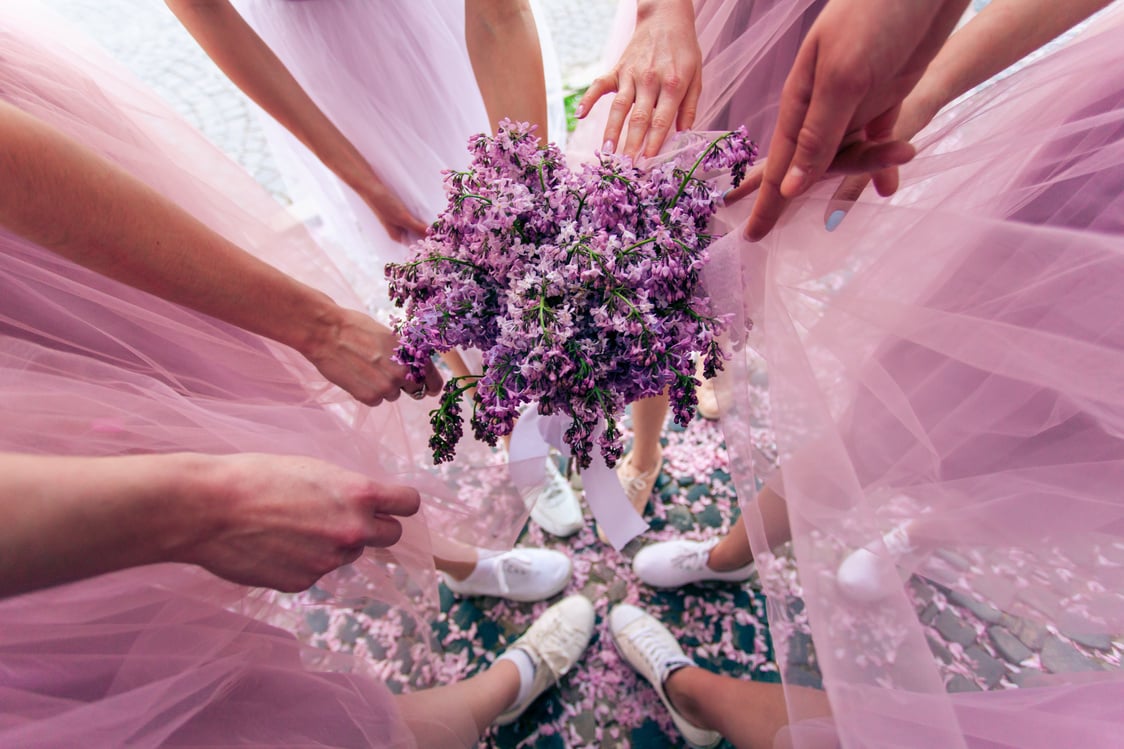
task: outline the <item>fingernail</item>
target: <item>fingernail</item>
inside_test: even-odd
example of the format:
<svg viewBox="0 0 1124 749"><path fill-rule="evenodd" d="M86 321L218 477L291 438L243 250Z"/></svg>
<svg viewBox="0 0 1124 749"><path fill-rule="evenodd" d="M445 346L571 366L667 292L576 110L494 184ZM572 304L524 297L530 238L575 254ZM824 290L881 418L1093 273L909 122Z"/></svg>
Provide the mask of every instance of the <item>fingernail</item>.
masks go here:
<svg viewBox="0 0 1124 749"><path fill-rule="evenodd" d="M722 194L721 199L722 204L726 206L728 198L733 189L733 188L729 188Z"/></svg>
<svg viewBox="0 0 1124 749"><path fill-rule="evenodd" d="M783 196L787 197L791 197L799 192L807 176L805 171L797 165L793 165L789 170L782 183L780 189Z"/></svg>
<svg viewBox="0 0 1124 749"><path fill-rule="evenodd" d="M585 113L585 106L583 102L576 107L575 112L575 117L579 119L583 117Z"/></svg>
<svg viewBox="0 0 1124 749"><path fill-rule="evenodd" d="M602 147L602 151L608 153L613 153L615 148L615 143L611 140L606 140Z"/></svg>
<svg viewBox="0 0 1124 749"><path fill-rule="evenodd" d="M846 211L841 209L837 209L830 214L825 223L825 227L828 232L833 232L840 224L846 215Z"/></svg>

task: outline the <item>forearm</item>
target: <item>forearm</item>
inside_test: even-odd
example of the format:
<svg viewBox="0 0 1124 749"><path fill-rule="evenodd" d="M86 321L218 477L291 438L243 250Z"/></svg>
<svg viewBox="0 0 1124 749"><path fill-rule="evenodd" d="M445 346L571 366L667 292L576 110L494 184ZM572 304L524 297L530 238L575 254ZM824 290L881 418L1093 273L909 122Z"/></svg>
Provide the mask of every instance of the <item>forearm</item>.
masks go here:
<svg viewBox="0 0 1124 749"><path fill-rule="evenodd" d="M465 0L466 42L476 79L493 129L506 117L514 121L523 121L538 125L538 134L545 139L561 135L547 133L547 105L542 54L534 15L527 0Z"/></svg>
<svg viewBox="0 0 1124 749"><path fill-rule="evenodd" d="M0 103L0 183L5 187L0 203L0 224L15 233L108 277L306 352L333 322L339 308L325 295L289 277L227 241L150 188L61 133L9 105Z"/></svg>
<svg viewBox="0 0 1124 749"><path fill-rule="evenodd" d="M330 169L351 187L358 189L376 178L368 162L311 99L280 60L227 0L166 0L167 5L215 63L241 90L304 144Z"/></svg>
<svg viewBox="0 0 1124 749"><path fill-rule="evenodd" d="M1039 48L1109 4L1112 0L1070 0L1064 3L1053 0L994 0L963 27L951 36L933 61L918 87L918 95L928 97L933 110L937 110Z"/></svg>
<svg viewBox="0 0 1124 749"><path fill-rule="evenodd" d="M186 553L216 522L195 488L205 483L209 470L209 458L185 454L102 458L33 456L0 453L0 598L143 564L183 560Z"/></svg>

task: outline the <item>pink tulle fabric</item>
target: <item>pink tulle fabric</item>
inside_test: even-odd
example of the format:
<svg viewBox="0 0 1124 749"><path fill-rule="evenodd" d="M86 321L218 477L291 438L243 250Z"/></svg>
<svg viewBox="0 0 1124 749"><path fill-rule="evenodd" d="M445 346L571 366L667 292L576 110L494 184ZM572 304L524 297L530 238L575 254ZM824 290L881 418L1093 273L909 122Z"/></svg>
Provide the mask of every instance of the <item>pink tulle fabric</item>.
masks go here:
<svg viewBox="0 0 1124 749"><path fill-rule="evenodd" d="M1061 634L1124 633L1124 390L1124 332L1119 313L1124 304L1124 57L1118 51L1124 20L1119 3L1061 48L948 108L915 139L920 154L902 172L902 189L889 201L867 192L833 234L824 230L825 215L835 182L822 184L793 205L778 229L760 244L745 243L737 229L714 246L706 284L716 303L743 334L719 392L726 410L722 419L749 537L769 600L769 620L793 721L777 744L804 747L1111 747L1124 735L1124 678L1118 670L1098 670L1082 659L1009 690L947 694L948 673L930 649L909 573ZM848 555L869 545L894 580L894 560L879 538L906 523L915 549L897 561L903 581L874 603L859 601L838 583L838 569ZM795 568L767 540L755 483L775 460L781 465L768 484L786 499ZM760 444L762 408L750 383L766 377L775 444ZM803 689L809 673L821 673L833 717L822 718L822 692ZM737 227L750 208L747 201L726 218ZM729 112L743 111L735 94Z"/></svg>
<svg viewBox="0 0 1124 749"><path fill-rule="evenodd" d="M509 548L526 516L523 498L490 450L467 447L456 467L436 469L428 459L426 405L408 401L367 410L327 383L296 352L96 275L4 231L0 236L0 451L92 456L181 451L222 454L249 451L317 457L386 481L416 485L423 494L423 512L406 522L403 540L391 549L375 551L321 581L330 604L379 599L423 619L436 592L432 554L458 558L465 544ZM386 688L369 675L378 665L307 649L275 624L299 621L276 596L226 583L194 567L161 564L0 601L0 746L410 746L413 742ZM250 178L93 47L31 2L0 9L0 99L54 127L125 169L234 242L351 307L360 303L324 252ZM464 734L469 718L454 711L442 717L453 734Z"/></svg>

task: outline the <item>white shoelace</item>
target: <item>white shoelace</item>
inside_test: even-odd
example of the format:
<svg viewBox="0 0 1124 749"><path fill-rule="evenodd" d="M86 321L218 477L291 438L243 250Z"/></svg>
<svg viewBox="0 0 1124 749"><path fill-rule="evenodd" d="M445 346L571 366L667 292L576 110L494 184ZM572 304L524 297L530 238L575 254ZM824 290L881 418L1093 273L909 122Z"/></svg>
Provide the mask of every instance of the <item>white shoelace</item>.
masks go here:
<svg viewBox="0 0 1124 749"><path fill-rule="evenodd" d="M675 651L664 634L651 626L637 627L638 631L629 637L648 666L661 685L665 682L670 673L680 667L693 665L693 661Z"/></svg>
<svg viewBox="0 0 1124 749"><path fill-rule="evenodd" d="M502 559L495 561L494 572L500 591L505 595L511 594L511 587L508 581L509 569L511 574L525 576L529 574L533 566L532 562L523 555L514 552L506 554Z"/></svg>
<svg viewBox="0 0 1124 749"><path fill-rule="evenodd" d="M693 548L685 548L671 558L671 564L682 570L692 572L708 569L707 564L710 552L717 543L716 539L704 543Z"/></svg>

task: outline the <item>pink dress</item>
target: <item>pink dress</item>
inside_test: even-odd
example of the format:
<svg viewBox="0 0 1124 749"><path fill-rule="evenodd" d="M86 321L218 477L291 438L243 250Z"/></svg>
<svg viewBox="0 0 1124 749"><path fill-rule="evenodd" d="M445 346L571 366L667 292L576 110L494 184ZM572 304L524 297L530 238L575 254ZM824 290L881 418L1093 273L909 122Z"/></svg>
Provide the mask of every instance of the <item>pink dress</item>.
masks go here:
<svg viewBox="0 0 1124 749"><path fill-rule="evenodd" d="M737 230L715 245L707 283L712 296L744 332L747 316L755 323L729 367L724 427L750 540L770 603L770 625L788 695L792 746L980 747L1118 746L1124 731L1124 674L1080 654L1096 652L1093 638L1124 633L1124 379L1124 90L1123 17L1119 3L1064 46L946 109L915 139L920 155L902 171L902 190L888 201L868 191L833 234L824 229L825 209L836 183L825 183L792 206L779 228L760 244L745 244ZM925 607L908 572L937 584L936 608L961 595L987 603L997 628L979 636L983 644L1018 625L1039 629L1052 645L995 675L992 691L947 693L952 674L931 649ZM754 498L756 477L773 470L750 436L761 424L759 355L768 366L768 400L780 468L770 482L787 500L796 569L771 554ZM850 554L869 545L893 578L895 561L904 579L876 602L857 600L839 581L837 570ZM798 688L812 671L821 674L834 718L812 719L817 697ZM895 559L878 538L908 522L913 552ZM751 205L748 200L727 218L738 226Z"/></svg>
<svg viewBox="0 0 1124 749"><path fill-rule="evenodd" d="M371 411L330 387L296 352L94 274L8 232L0 233L0 450L33 454L108 455L179 451L222 453L250 451L315 456L387 480L419 486L424 510L406 525L402 543L367 556L321 581L331 603L375 598L425 622L428 596L436 594L431 555L444 536L483 546L509 546L526 518L522 498L509 486L506 466L487 466L488 455L443 472L427 463L425 405L406 401ZM273 596L224 582L195 567L169 564L140 568L0 601L0 746L410 746L414 743L387 689L370 674L378 664L303 648L291 634L272 625L293 619ZM233 242L351 306L359 303L333 265L300 228L278 231L282 211L249 177L89 44L28 2L0 9L0 99L54 127L133 174ZM453 711L446 718L454 731L469 717Z"/></svg>
<svg viewBox="0 0 1124 749"><path fill-rule="evenodd" d="M465 43L465 10L463 2L448 0L355 3L348 0L236 0L236 7L328 117L354 145L413 214L428 223L446 206L441 172L468 166L467 138L491 129ZM339 261L363 302L373 311L390 312L383 270L385 263L404 261L407 247L390 239L370 209L295 138L268 117L262 117L274 154L300 214L314 217L313 225L326 250ZM549 37L540 31L549 84L558 76ZM560 119L552 107L551 128ZM560 105L560 94L550 99Z"/></svg>

